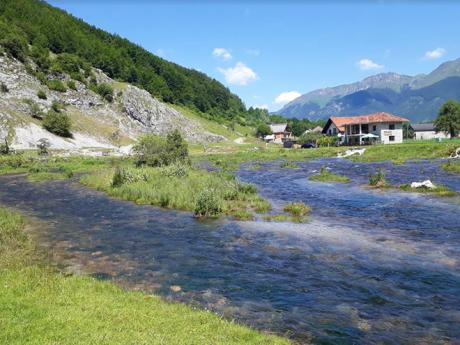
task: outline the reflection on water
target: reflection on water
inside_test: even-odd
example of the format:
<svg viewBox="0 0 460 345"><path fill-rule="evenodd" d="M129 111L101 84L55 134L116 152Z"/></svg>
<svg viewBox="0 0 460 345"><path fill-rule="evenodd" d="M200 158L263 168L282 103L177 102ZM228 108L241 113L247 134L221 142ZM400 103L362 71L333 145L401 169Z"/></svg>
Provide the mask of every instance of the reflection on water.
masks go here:
<svg viewBox="0 0 460 345"><path fill-rule="evenodd" d="M460 340L460 206L457 201L391 191L381 192L361 188L376 167L385 165L391 183L403 183L430 178L460 192L460 177L439 171L436 163L417 163L395 166L388 163L359 164L344 160L324 160L300 163L301 169L280 169L277 163L266 163L261 170L240 169L239 178L258 185L263 195L279 206L289 200L303 200L312 206L314 215L308 224L291 224L223 221L197 222L187 213L142 206L108 198L101 194L67 181L33 184L28 183L21 177L0 177L0 202L48 221L50 227L44 235L44 240L63 269L89 273L100 279L111 279L125 286L155 292L171 299L200 305L258 328L275 331L301 341L340 343L454 343ZM352 177L353 183L346 185L312 183L306 178L322 165L328 165L333 171Z"/></svg>

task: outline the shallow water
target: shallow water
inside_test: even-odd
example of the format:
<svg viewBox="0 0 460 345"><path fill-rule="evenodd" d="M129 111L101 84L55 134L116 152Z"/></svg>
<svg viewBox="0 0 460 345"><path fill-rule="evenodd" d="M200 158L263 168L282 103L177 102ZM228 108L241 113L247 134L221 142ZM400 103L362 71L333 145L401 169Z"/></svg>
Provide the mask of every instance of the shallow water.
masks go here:
<svg viewBox="0 0 460 345"><path fill-rule="evenodd" d="M331 343L440 344L460 342L460 203L455 199L388 191L382 192L363 188L369 174L379 167L385 167L391 183L406 183L427 178L460 192L460 177L440 170L437 162L409 163L405 165L393 165L389 163L356 163L346 160L328 159L299 163L301 169L281 169L278 162L264 163L262 169L255 171L246 166L237 173L241 179L258 185L262 195L274 202L275 211L288 201L303 200L313 207L313 215L310 222L303 224L222 221L198 222L187 213L155 208L112 199L70 181L60 181L32 184L17 176L0 176L0 203L14 207L48 222L49 228L42 234L43 242L64 269L89 273L101 279L112 279L123 285L155 292L169 298L202 306L255 327L287 335L301 342ZM317 171L324 164L333 171L353 178L351 184L328 184L308 181L307 177ZM173 292L170 286L181 286L181 291Z"/></svg>

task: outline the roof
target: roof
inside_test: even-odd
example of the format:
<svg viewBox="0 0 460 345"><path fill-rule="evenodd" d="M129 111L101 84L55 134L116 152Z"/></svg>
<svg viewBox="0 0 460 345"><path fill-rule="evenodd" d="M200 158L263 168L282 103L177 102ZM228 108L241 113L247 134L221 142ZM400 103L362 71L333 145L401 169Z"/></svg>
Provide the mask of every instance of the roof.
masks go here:
<svg viewBox="0 0 460 345"><path fill-rule="evenodd" d="M271 123L270 128L272 132L273 133L283 133L285 132L287 127L287 123L283 123L285 124L272 124Z"/></svg>
<svg viewBox="0 0 460 345"><path fill-rule="evenodd" d="M333 122L340 132L344 132L346 125L366 123L374 123L397 122L409 122L408 119L391 114L383 112L373 113L364 115L344 117L340 117L334 116L330 117L326 125L323 130L324 134L327 129Z"/></svg>
<svg viewBox="0 0 460 345"><path fill-rule="evenodd" d="M421 124L415 124L411 125L414 131L418 132L425 131L436 131L436 128L434 124L432 123L425 123Z"/></svg>

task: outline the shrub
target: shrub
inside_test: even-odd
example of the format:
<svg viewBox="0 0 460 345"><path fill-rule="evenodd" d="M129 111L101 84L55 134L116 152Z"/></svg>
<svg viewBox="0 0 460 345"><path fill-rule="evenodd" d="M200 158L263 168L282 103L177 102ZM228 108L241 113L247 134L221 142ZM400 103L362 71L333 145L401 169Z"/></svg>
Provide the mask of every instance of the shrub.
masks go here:
<svg viewBox="0 0 460 345"><path fill-rule="evenodd" d="M0 144L0 155L7 155L11 153L11 149L10 148L7 139L5 139L4 144Z"/></svg>
<svg viewBox="0 0 460 345"><path fill-rule="evenodd" d="M8 93L9 91L9 90L6 84L2 82L0 85L0 91L3 93Z"/></svg>
<svg viewBox="0 0 460 345"><path fill-rule="evenodd" d="M76 91L77 89L76 84L74 80L69 80L67 83L67 87L71 89Z"/></svg>
<svg viewBox="0 0 460 345"><path fill-rule="evenodd" d="M50 90L52 90L60 92L66 92L67 90L66 86L64 84L61 80L56 79L52 79L47 81L47 85Z"/></svg>
<svg viewBox="0 0 460 345"><path fill-rule="evenodd" d="M216 191L208 189L204 189L198 196L197 198L194 215L198 217L212 217L216 216L222 212L221 202L216 195Z"/></svg>
<svg viewBox="0 0 460 345"><path fill-rule="evenodd" d="M311 210L307 205L302 202L295 202L289 204L285 206L283 210L286 212L290 213L292 216L297 217L301 217L307 215Z"/></svg>
<svg viewBox="0 0 460 345"><path fill-rule="evenodd" d="M173 177L184 177L188 176L188 167L185 165L178 163L161 168L161 172L164 176Z"/></svg>
<svg viewBox="0 0 460 345"><path fill-rule="evenodd" d="M305 133L300 136L297 142L300 145L302 145L310 143L317 143L317 141L323 137L321 133L313 132L307 132L309 133Z"/></svg>
<svg viewBox="0 0 460 345"><path fill-rule="evenodd" d="M112 87L110 84L106 83L101 83L101 84L93 86L92 89L101 96L101 97L109 102L112 102L113 100L113 96L114 92Z"/></svg>
<svg viewBox="0 0 460 345"><path fill-rule="evenodd" d="M63 108L64 110L64 105L60 102L55 100L55 101L52 102L51 109L56 112L58 113L62 112Z"/></svg>
<svg viewBox="0 0 460 345"><path fill-rule="evenodd" d="M49 149L51 145L48 139L44 138L41 138L38 142L37 146L38 152L39 155L44 156L48 155L49 153Z"/></svg>
<svg viewBox="0 0 460 345"><path fill-rule="evenodd" d="M273 134L270 128L267 124L263 123L262 123L258 125L256 129L256 136L259 137L264 137L267 135Z"/></svg>
<svg viewBox="0 0 460 345"><path fill-rule="evenodd" d="M158 135L149 134L144 136L139 139L138 143L134 146L133 150L136 156L136 165L139 166L143 165L152 166L166 166L175 163L182 163L187 164L189 163L188 156L188 150L187 143L182 138L179 132L175 130L167 136L166 140Z"/></svg>
<svg viewBox="0 0 460 345"><path fill-rule="evenodd" d="M71 130L71 122L70 117L66 114L61 112L57 112L52 109L50 109L43 119L43 127L50 132L63 137L72 137L70 130Z"/></svg>
<svg viewBox="0 0 460 345"><path fill-rule="evenodd" d="M317 145L321 147L325 147L336 146L339 138L336 136L323 136L317 140Z"/></svg>
<svg viewBox="0 0 460 345"><path fill-rule="evenodd" d="M369 185L377 187L381 187L386 185L386 174L384 169L377 169L377 172L374 174L369 176Z"/></svg>
<svg viewBox="0 0 460 345"><path fill-rule="evenodd" d="M28 48L27 41L22 37L18 35L13 34L9 34L0 41L0 45L4 47L8 55L19 60L19 61L23 62L25 61Z"/></svg>
<svg viewBox="0 0 460 345"><path fill-rule="evenodd" d="M39 105L35 102L32 100L28 99L24 102L27 103L29 107L29 113L32 117L40 120L42 119L44 115Z"/></svg>
<svg viewBox="0 0 460 345"><path fill-rule="evenodd" d="M117 166L115 170L114 174L112 178L112 184L111 182L112 187L119 187L127 183L132 183L140 181L146 181L148 180L148 176L141 170L142 171L134 171L130 169L124 168Z"/></svg>
<svg viewBox="0 0 460 345"><path fill-rule="evenodd" d="M38 98L41 99L45 100L47 99L47 95L46 95L45 91L41 90L40 89L37 93Z"/></svg>

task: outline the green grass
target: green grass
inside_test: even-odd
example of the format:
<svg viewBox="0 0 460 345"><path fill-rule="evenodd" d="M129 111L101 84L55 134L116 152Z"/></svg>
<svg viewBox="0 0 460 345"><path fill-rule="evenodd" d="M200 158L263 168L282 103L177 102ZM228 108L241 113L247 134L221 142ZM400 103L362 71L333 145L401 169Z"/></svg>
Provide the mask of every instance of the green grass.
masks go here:
<svg viewBox="0 0 460 345"><path fill-rule="evenodd" d="M448 161L448 162L442 165L442 169L453 173L460 174L460 160L455 160L457 161L451 160Z"/></svg>
<svg viewBox="0 0 460 345"><path fill-rule="evenodd" d="M165 174L165 168L137 168L126 165L124 173L129 177L127 181L119 186L114 187L112 183L115 169L104 169L82 177L81 182L85 185L107 193L112 196L142 204L149 204L167 208L189 211L193 212L196 208L198 197L203 190L212 190L212 195L216 198L215 202L222 206L222 214L240 219L249 219L252 212L262 213L268 211L272 206L258 195L255 186L241 183L236 180L234 175L221 172L209 172L201 169L187 168L185 176L172 176Z"/></svg>
<svg viewBox="0 0 460 345"><path fill-rule="evenodd" d="M421 193L432 194L441 197L453 197L458 195L456 192L451 190L447 187L442 185L438 185L434 188L421 187L417 188L412 188L410 184L404 184L397 187L395 187L405 192Z"/></svg>
<svg viewBox="0 0 460 345"><path fill-rule="evenodd" d="M66 345L109 344L113 345L140 344L176 345L185 344L289 344L289 340L278 337L266 335L233 322L224 320L210 312L197 310L186 305L167 302L157 296L139 292L125 291L111 283L98 281L93 278L82 276L66 276L57 272L44 262L36 263L40 256L24 230L24 222L21 216L9 210L0 208L0 248L2 252L0 259L0 343L10 345L55 344ZM29 259L36 254L34 260Z"/></svg>
<svg viewBox="0 0 460 345"><path fill-rule="evenodd" d="M350 159L357 161L367 162L382 161L391 161L395 163L403 163L409 160L425 159L444 158L449 157L455 148L460 147L460 141L455 139L453 140L446 140L441 142L433 141L411 141L400 144L386 145L380 145L366 146L366 150L362 156L351 156Z"/></svg>
<svg viewBox="0 0 460 345"><path fill-rule="evenodd" d="M351 147L323 147L312 149L286 149L282 148L277 145L267 145L260 143L247 146L249 145L232 146L226 150L223 146L215 148L216 153L193 152L194 160L209 160L216 166L225 170L234 170L239 168L240 164L251 161L260 162L279 160L296 161L300 161L316 159L327 157L337 157L337 153L342 153ZM365 146L366 150L362 156L352 156L346 159L362 162L391 161L400 164L410 160L442 158L449 157L456 148L460 146L460 140L453 139L440 142L434 141L411 141L402 144L386 145L379 145Z"/></svg>
<svg viewBox="0 0 460 345"><path fill-rule="evenodd" d="M329 171L324 167L321 167L320 172L318 175L314 175L309 177L309 180L313 181L322 182L331 182L344 183L348 183L352 180L349 177L336 174Z"/></svg>

